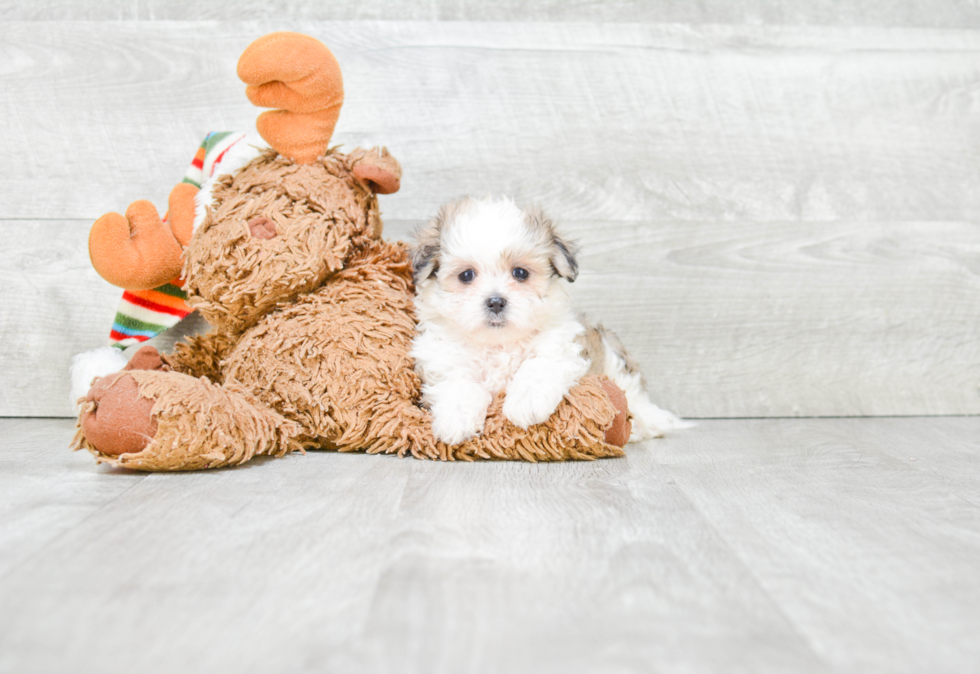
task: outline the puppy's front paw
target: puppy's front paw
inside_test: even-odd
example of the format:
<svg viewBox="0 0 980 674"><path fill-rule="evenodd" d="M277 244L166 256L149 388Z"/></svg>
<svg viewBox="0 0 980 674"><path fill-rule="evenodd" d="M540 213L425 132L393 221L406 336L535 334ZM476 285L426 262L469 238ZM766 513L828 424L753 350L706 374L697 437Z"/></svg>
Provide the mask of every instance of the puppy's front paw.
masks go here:
<svg viewBox="0 0 980 674"><path fill-rule="evenodd" d="M442 412L437 412L434 408L432 427L434 436L439 440L449 445L457 445L477 435L483 430L485 418L477 420L472 418L468 419Z"/></svg>
<svg viewBox="0 0 980 674"><path fill-rule="evenodd" d="M524 428L544 422L554 413L563 396L563 392L551 390L544 386L534 387L514 382L507 388L506 395L502 410L507 419L519 427Z"/></svg>
<svg viewBox="0 0 980 674"><path fill-rule="evenodd" d="M477 435L483 430L490 399L489 393L481 389L465 390L464 386L447 395L447 391L440 391L439 401L431 401L432 425L433 435L439 440L450 445L457 445Z"/></svg>

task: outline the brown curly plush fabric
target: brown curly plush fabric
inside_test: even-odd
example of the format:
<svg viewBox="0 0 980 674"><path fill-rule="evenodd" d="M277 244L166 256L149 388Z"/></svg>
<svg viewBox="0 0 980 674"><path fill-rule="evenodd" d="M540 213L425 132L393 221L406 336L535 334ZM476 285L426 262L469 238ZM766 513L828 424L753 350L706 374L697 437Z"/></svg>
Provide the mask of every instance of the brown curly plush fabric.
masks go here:
<svg viewBox="0 0 980 674"><path fill-rule="evenodd" d="M120 467L148 471L198 470L239 464L259 455L281 456L303 448L295 439L301 432L299 426L263 406L246 394L230 391L203 378L198 379L175 372L145 371L133 370L126 373L136 380L140 396L154 401L152 411L157 427L156 434L141 451L109 456L101 453L86 437L81 423L74 439L75 447L88 449L99 461ZM93 403L85 403L81 418L92 411Z"/></svg>
<svg viewBox="0 0 980 674"><path fill-rule="evenodd" d="M321 286L329 274L339 271L354 248L363 244L370 220L379 219L376 197L354 176L346 157L334 151L312 164L300 165L269 150L236 174L224 177L214 188L215 208L211 208L188 250L185 270L188 304L199 311L213 327L235 334L254 324L277 305ZM256 218L264 218L273 224L277 235L267 239L253 236L248 223Z"/></svg>

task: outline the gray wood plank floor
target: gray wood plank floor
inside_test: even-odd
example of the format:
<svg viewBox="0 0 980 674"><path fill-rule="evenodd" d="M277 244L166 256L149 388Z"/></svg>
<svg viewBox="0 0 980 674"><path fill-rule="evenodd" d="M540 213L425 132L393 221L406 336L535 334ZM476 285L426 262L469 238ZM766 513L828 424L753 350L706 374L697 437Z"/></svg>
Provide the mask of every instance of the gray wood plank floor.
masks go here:
<svg viewBox="0 0 980 674"><path fill-rule="evenodd" d="M705 420L695 429L630 449L625 459L555 465L501 463L468 465L325 453L256 462L237 469L195 474L143 475L96 466L89 456L66 450L73 426L69 420L0 419L0 671L5 672L307 672L970 672L980 667L980 464L975 453L980 418Z"/></svg>

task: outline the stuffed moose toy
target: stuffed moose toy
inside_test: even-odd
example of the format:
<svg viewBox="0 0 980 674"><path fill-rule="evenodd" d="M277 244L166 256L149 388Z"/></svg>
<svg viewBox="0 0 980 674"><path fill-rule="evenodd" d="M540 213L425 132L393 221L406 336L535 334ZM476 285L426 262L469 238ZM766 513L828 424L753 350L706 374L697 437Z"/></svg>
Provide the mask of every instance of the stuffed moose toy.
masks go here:
<svg viewBox="0 0 980 674"><path fill-rule="evenodd" d="M624 395L608 380L588 376L575 386L547 422L522 430L503 416L500 397L491 406L483 434L455 447L434 440L428 411L419 406L420 382L409 354L415 332L411 260L403 244L384 242L377 195L398 191L402 168L385 149L342 153L328 146L343 100L341 72L333 54L317 39L294 33L273 33L253 42L239 59L238 73L253 104L271 109L258 117L257 128L268 147L243 137L206 161L203 184L180 183L170 194L168 215L162 220L149 202L137 200L124 215L109 213L94 223L89 240L93 266L107 280L130 291L153 291L165 305L172 298L173 315L198 310L212 327L211 332L187 338L165 356L149 345L138 350L123 370L95 379L81 404L74 448L86 448L100 462L145 471L195 470L240 464L258 455L278 456L311 448L405 455L431 459L563 460L618 456L630 433ZM188 309L180 310L182 300L164 288L182 286Z"/></svg>

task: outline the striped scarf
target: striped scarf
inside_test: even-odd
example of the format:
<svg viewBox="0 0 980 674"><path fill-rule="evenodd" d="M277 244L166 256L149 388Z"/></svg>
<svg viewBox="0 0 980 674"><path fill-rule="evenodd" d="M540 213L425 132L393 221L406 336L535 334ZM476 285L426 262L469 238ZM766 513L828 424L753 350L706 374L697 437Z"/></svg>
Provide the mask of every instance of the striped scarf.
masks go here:
<svg viewBox="0 0 980 674"><path fill-rule="evenodd" d="M172 327L192 312L186 302L186 293L183 289L184 279L177 278L157 288L146 290L124 290L110 334L109 345L121 349L143 342ZM214 175L222 160L231 148L249 137L244 133L215 132L208 134L200 146L182 181L191 184L200 189L203 183Z"/></svg>

